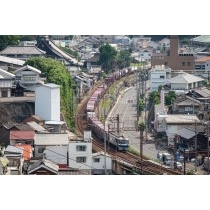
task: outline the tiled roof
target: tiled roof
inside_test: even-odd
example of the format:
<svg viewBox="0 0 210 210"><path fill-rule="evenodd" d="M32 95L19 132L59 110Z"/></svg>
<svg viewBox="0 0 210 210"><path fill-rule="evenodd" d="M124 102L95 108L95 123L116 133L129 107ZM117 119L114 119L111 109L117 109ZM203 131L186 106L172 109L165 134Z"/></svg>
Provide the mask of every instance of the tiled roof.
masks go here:
<svg viewBox="0 0 210 210"><path fill-rule="evenodd" d="M88 59L87 62L98 62L99 60L100 54L99 53L95 53L94 56Z"/></svg>
<svg viewBox="0 0 210 210"><path fill-rule="evenodd" d="M0 62L3 62L17 65L22 66L24 65L25 61L18 59L12 58L5 56L1 56L0 54Z"/></svg>
<svg viewBox="0 0 210 210"><path fill-rule="evenodd" d="M210 35L200 35L202 36L198 36L192 39L194 42L208 43L210 43Z"/></svg>
<svg viewBox="0 0 210 210"><path fill-rule="evenodd" d="M39 169L40 168L46 168L44 169L49 170L56 174L58 173L59 166L56 164L50 161L45 159L40 159L42 160L39 160L36 162L30 165L28 169L28 174L29 174Z"/></svg>
<svg viewBox="0 0 210 210"><path fill-rule="evenodd" d="M7 71L0 69L0 78L4 78L8 79L15 78L15 75Z"/></svg>
<svg viewBox="0 0 210 210"><path fill-rule="evenodd" d="M9 123L4 123L0 126L4 126L6 129L10 130L13 126L14 128L15 124L11 122L7 122Z"/></svg>
<svg viewBox="0 0 210 210"><path fill-rule="evenodd" d="M15 55L19 54L24 55L30 54L31 55L44 55L45 53L45 52L35 46L9 46L7 47L3 50L0 52L0 55L12 55L17 54Z"/></svg>
<svg viewBox="0 0 210 210"><path fill-rule="evenodd" d="M31 145L21 144L22 145L19 144L14 145L18 148L22 149L23 150L23 154L24 160L30 160L30 159L32 155L32 146Z"/></svg>
<svg viewBox="0 0 210 210"><path fill-rule="evenodd" d="M34 140L34 133L35 135L34 131L23 131L11 130L10 133L10 140Z"/></svg>
<svg viewBox="0 0 210 210"><path fill-rule="evenodd" d="M209 90L206 88L203 88L199 89L195 89L194 92L197 93L201 96L205 98L210 97L210 90Z"/></svg>
<svg viewBox="0 0 210 210"><path fill-rule="evenodd" d="M210 61L210 56L204 56L206 57L202 57L194 61L197 63L203 62Z"/></svg>
<svg viewBox="0 0 210 210"><path fill-rule="evenodd" d="M15 124L15 126L18 130L23 131L35 131L29 126L31 125L25 124Z"/></svg>
<svg viewBox="0 0 210 210"><path fill-rule="evenodd" d="M201 78L187 73L182 73L184 74L179 75L168 80L167 83L173 84L174 83L179 84L188 83L186 84L197 82L205 80Z"/></svg>
<svg viewBox="0 0 210 210"><path fill-rule="evenodd" d="M33 71L39 74L41 74L41 71L31 66L27 65L26 66L22 66L24 67L17 69L19 70L14 71L14 75L15 74L21 71L25 70L29 69L27 70Z"/></svg>

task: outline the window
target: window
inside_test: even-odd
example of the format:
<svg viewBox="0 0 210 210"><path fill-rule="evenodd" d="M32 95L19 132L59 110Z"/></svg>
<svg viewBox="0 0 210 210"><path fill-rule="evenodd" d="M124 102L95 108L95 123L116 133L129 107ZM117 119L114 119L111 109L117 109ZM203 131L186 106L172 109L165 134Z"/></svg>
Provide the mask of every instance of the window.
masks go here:
<svg viewBox="0 0 210 210"><path fill-rule="evenodd" d="M45 149L46 148L41 147L39 148L38 149L38 153L43 153Z"/></svg>
<svg viewBox="0 0 210 210"><path fill-rule="evenodd" d="M35 81L36 79L36 77L32 76L24 76L24 81Z"/></svg>
<svg viewBox="0 0 210 210"><path fill-rule="evenodd" d="M94 162L100 163L98 162L100 162L100 158L94 158Z"/></svg>
<svg viewBox="0 0 210 210"><path fill-rule="evenodd" d="M79 163L85 163L86 161L86 157L76 157L76 162Z"/></svg>
<svg viewBox="0 0 210 210"><path fill-rule="evenodd" d="M187 62L187 66L190 66L192 64L189 62Z"/></svg>
<svg viewBox="0 0 210 210"><path fill-rule="evenodd" d="M166 63L163 65L168 66L168 62L164 62Z"/></svg>
<svg viewBox="0 0 210 210"><path fill-rule="evenodd" d="M160 78L164 79L166 77L164 75L160 75Z"/></svg>
<svg viewBox="0 0 210 210"><path fill-rule="evenodd" d="M193 107L185 107L185 111L188 112L192 112L193 111Z"/></svg>
<svg viewBox="0 0 210 210"><path fill-rule="evenodd" d="M185 62L182 62L182 66L185 66Z"/></svg>
<svg viewBox="0 0 210 210"><path fill-rule="evenodd" d="M86 151L86 146L84 145L77 145L76 147L76 151Z"/></svg>

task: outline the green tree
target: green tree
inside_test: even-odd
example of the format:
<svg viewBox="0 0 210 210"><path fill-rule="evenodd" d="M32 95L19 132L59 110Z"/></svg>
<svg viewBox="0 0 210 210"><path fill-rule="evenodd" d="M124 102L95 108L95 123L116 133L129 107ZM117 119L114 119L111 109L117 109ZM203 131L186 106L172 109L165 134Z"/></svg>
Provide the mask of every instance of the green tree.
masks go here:
<svg viewBox="0 0 210 210"><path fill-rule="evenodd" d="M102 65L102 69L107 73L116 65L116 62L117 50L113 47L107 43L99 47L100 56L99 59L99 63Z"/></svg>
<svg viewBox="0 0 210 210"><path fill-rule="evenodd" d="M165 96L165 104L167 105L171 105L172 104L172 100L173 102L176 98L176 94L175 91L169 91Z"/></svg>
<svg viewBox="0 0 210 210"><path fill-rule="evenodd" d="M7 47L7 46L12 45L18 45L20 37L19 35L0 35L0 51L1 51Z"/></svg>
<svg viewBox="0 0 210 210"><path fill-rule="evenodd" d="M117 65L119 69L122 69L126 67L129 67L132 59L131 59L130 55L131 57L131 53L127 50L122 50L124 51L120 51L117 56Z"/></svg>
<svg viewBox="0 0 210 210"><path fill-rule="evenodd" d="M42 75L45 75L47 79L47 83L53 83L61 86L60 90L61 102L61 111L64 115L67 122L68 126L71 126L71 128L75 128L74 115L76 107L76 102L75 98L76 98L77 87L75 83L67 69L61 62L50 58L30 58L25 64L25 65L29 65L34 67L38 69L42 72Z"/></svg>
<svg viewBox="0 0 210 210"><path fill-rule="evenodd" d="M73 50L69 48L64 47L60 47L61 49L65 51L65 52L78 59L79 59L79 55L78 55L77 51Z"/></svg>
<svg viewBox="0 0 210 210"><path fill-rule="evenodd" d="M152 104L159 104L160 102L160 92L156 91L152 91L151 93L150 91L149 98L149 102L150 106Z"/></svg>

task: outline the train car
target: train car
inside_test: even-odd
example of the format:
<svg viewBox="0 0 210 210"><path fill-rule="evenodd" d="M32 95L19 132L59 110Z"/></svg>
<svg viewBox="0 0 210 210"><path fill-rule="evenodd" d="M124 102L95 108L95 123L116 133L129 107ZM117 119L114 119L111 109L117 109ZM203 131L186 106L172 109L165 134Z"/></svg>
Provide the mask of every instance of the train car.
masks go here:
<svg viewBox="0 0 210 210"><path fill-rule="evenodd" d="M109 141L112 145L116 146L119 151L127 151L129 147L129 140L123 136L124 135L117 133L112 133L114 132L110 133L109 134Z"/></svg>
<svg viewBox="0 0 210 210"><path fill-rule="evenodd" d="M105 135L106 136L106 140L114 146L116 147L118 151L127 151L129 147L129 140L122 135L117 133L109 133L109 137L108 134L108 128L106 124L104 128L104 124L96 117L89 117L89 121L88 121L90 126L92 130L95 134L98 137L102 140L104 140ZM91 114L88 115L91 116Z"/></svg>

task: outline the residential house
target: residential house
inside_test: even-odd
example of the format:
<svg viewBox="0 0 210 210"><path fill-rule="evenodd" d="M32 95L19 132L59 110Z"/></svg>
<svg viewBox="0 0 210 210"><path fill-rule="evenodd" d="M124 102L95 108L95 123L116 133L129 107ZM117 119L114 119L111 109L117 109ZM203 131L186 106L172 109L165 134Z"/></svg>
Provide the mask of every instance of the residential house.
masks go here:
<svg viewBox="0 0 210 210"><path fill-rule="evenodd" d="M5 56L0 55L0 68L7 71L16 70L22 67L23 67L23 66L25 62L25 61L18 59L12 58Z"/></svg>
<svg viewBox="0 0 210 210"><path fill-rule="evenodd" d="M210 80L210 55L208 55L203 57L202 57L196 60L195 61L195 71L194 69L193 74L198 76L202 76L202 77L207 79Z"/></svg>
<svg viewBox="0 0 210 210"><path fill-rule="evenodd" d="M0 125L0 144L3 144L6 148L6 146L10 145L10 131L30 131L34 132L32 128L29 125L25 124L17 124L10 122L6 123L4 123Z"/></svg>
<svg viewBox="0 0 210 210"><path fill-rule="evenodd" d="M181 92L185 93L189 91L190 90L198 88L203 86L203 83L201 83L205 80L201 78L185 72L183 72L183 73L177 76L167 80L167 84L170 86L171 90L173 90L178 93L179 92Z"/></svg>
<svg viewBox="0 0 210 210"><path fill-rule="evenodd" d="M35 132L32 130L11 130L10 133L10 145L14 146L18 144L25 144L33 146L34 144Z"/></svg>
<svg viewBox="0 0 210 210"><path fill-rule="evenodd" d="M20 68L18 70L14 71L15 76L15 80L25 87L27 91L28 90L31 91L35 91L36 86L43 83L40 79L41 71L31 66L27 65Z"/></svg>
<svg viewBox="0 0 210 210"><path fill-rule="evenodd" d="M51 161L44 158L41 159L30 165L29 166L27 172L27 174L32 175L57 175L58 173L59 166Z"/></svg>
<svg viewBox="0 0 210 210"><path fill-rule="evenodd" d="M69 138L67 133L35 133L34 144L34 156L37 157L42 157L44 152L44 151L48 149L48 146L50 149L48 150L51 150L53 146L54 147L58 146L63 148L64 151L67 146L68 146L69 142Z"/></svg>
<svg viewBox="0 0 210 210"><path fill-rule="evenodd" d="M171 78L171 68L168 67L163 65L162 66L158 66L158 65L154 67L151 67L153 68L149 71L150 83L150 90L153 91L157 91L159 87L160 86L164 86L167 82L167 80Z"/></svg>
<svg viewBox="0 0 210 210"><path fill-rule="evenodd" d="M208 145L208 138L205 134L204 136L204 126L199 126L201 127L191 128L186 127L181 129L175 133L175 138L177 147L177 151L183 155L185 151L185 157L192 158L196 157L195 156L195 137L197 140L197 155L201 154L199 153L205 153L203 152L207 151Z"/></svg>
<svg viewBox="0 0 210 210"><path fill-rule="evenodd" d="M11 93L13 88L14 88L14 85L15 75L4 70L0 69L0 98L5 97L11 97Z"/></svg>
<svg viewBox="0 0 210 210"><path fill-rule="evenodd" d="M149 48L145 49L142 49L142 47L139 51L139 61L145 61L150 62L153 51L153 50Z"/></svg>
<svg viewBox="0 0 210 210"><path fill-rule="evenodd" d="M86 62L87 62L87 70L90 71L92 67L99 66L99 60L100 54L99 53L95 53L93 57L89 58Z"/></svg>
<svg viewBox="0 0 210 210"><path fill-rule="evenodd" d="M0 55L2 56L6 56L12 58L16 58L25 61L29 59L29 58L36 57L41 57L45 56L45 51L43 51L37 47L35 46L9 46L4 49L5 50L0 51Z"/></svg>
<svg viewBox="0 0 210 210"><path fill-rule="evenodd" d="M86 47L93 48L97 48L101 45L101 41L98 39L94 37L90 36L88 37L86 37L78 43L77 47L79 48L84 47L86 50Z"/></svg>
<svg viewBox="0 0 210 210"><path fill-rule="evenodd" d="M201 102L195 98L190 97L190 96L185 95L181 95L174 101L173 102L172 106L173 114L194 114L198 115L200 111L201 112L204 111L204 107L202 106L202 102Z"/></svg>
<svg viewBox="0 0 210 210"><path fill-rule="evenodd" d="M105 167L104 165L106 160L106 174L109 175L107 174L112 174L112 159L110 155L106 154L106 157L105 154L102 150L102 152L94 153L92 155L92 175L103 175L105 171Z"/></svg>
<svg viewBox="0 0 210 210"><path fill-rule="evenodd" d="M183 115L185 114L179 115L175 114L173 115L169 115L165 116L161 122L160 127L161 125L162 130L165 131L167 138L167 142L168 146L174 146L174 141L175 133L179 130L185 127L194 127L202 124L201 123L201 122L196 115L190 115L192 114Z"/></svg>
<svg viewBox="0 0 210 210"><path fill-rule="evenodd" d="M32 145L28 144L16 144L15 147L18 148L22 149L23 151L23 156L24 162L29 161L33 156L33 149Z"/></svg>
<svg viewBox="0 0 210 210"><path fill-rule="evenodd" d="M23 162L24 164L23 150L20 148L15 147L17 146L8 145L5 150L4 153L4 154L9 161L9 162L6 169L6 175L20 175L22 174Z"/></svg>
<svg viewBox="0 0 210 210"><path fill-rule="evenodd" d="M69 142L68 149L68 167L72 169L78 170L84 174L86 174L90 175L92 170L92 143L91 141L73 140Z"/></svg>

